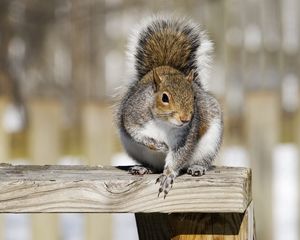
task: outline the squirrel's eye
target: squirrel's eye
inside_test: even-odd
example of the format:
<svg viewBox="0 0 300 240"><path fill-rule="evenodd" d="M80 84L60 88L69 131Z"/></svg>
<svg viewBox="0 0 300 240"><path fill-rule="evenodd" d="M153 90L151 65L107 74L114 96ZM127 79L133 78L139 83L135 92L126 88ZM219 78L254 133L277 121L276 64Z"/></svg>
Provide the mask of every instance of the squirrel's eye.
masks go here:
<svg viewBox="0 0 300 240"><path fill-rule="evenodd" d="M167 94L165 93L163 93L162 96L162 102L165 103L169 103L169 98Z"/></svg>

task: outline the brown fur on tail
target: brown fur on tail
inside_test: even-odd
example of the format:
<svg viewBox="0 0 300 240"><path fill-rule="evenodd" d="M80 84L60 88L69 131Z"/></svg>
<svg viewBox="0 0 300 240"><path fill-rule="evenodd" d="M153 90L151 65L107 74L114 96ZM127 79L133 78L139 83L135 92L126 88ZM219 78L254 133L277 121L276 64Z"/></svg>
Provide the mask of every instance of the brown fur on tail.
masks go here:
<svg viewBox="0 0 300 240"><path fill-rule="evenodd" d="M210 58L212 50L212 44L208 39L205 33L201 31L199 26L190 21L173 17L156 16L143 24L137 32L138 34L133 36L133 39L130 45L128 53L134 72L132 77L136 80L140 80L149 72L155 68L161 66L169 66L178 70L187 76L191 70L194 70L198 83L199 82L201 86L206 81L208 68L210 64Z"/></svg>

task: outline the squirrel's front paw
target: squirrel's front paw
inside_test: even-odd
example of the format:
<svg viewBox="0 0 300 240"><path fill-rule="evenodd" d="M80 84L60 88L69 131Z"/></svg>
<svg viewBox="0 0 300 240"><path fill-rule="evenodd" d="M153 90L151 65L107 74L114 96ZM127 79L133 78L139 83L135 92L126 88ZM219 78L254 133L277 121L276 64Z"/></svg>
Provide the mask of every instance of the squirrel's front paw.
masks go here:
<svg viewBox="0 0 300 240"><path fill-rule="evenodd" d="M168 147L164 142L156 141L155 139L151 138L149 139L148 140L148 145L147 143L148 148L155 151L166 152L170 149Z"/></svg>
<svg viewBox="0 0 300 240"><path fill-rule="evenodd" d="M160 193L163 192L164 192L164 199L172 187L175 178L175 174L171 173L172 174L168 174L162 173L158 179L157 177L156 183L160 182L160 186L158 196L159 198Z"/></svg>

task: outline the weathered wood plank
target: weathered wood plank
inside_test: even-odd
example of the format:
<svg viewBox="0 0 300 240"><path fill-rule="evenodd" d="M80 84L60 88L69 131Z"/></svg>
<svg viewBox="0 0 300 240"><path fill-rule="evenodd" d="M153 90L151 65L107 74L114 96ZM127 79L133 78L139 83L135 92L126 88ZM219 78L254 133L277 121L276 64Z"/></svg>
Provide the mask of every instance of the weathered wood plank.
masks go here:
<svg viewBox="0 0 300 240"><path fill-rule="evenodd" d="M244 212L251 199L251 170L244 168L215 167L205 175L197 178L186 175L182 175L176 179L173 188L165 199L157 197L158 187L155 182L158 175L154 174L143 176L133 176L127 173L127 168L75 166L13 166L0 164L0 212Z"/></svg>

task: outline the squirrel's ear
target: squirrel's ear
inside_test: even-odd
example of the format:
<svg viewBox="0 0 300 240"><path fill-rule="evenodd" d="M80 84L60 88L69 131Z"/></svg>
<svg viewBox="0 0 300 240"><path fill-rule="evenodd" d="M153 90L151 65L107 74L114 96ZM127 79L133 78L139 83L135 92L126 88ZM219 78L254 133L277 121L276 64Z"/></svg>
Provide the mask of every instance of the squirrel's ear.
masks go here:
<svg viewBox="0 0 300 240"><path fill-rule="evenodd" d="M157 70L153 69L153 76L155 88L155 91L157 91L159 87L161 82L161 78L160 77L156 71Z"/></svg>
<svg viewBox="0 0 300 240"><path fill-rule="evenodd" d="M195 78L195 71L192 69L189 73L187 77L186 77L189 82L192 82Z"/></svg>

